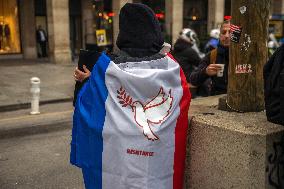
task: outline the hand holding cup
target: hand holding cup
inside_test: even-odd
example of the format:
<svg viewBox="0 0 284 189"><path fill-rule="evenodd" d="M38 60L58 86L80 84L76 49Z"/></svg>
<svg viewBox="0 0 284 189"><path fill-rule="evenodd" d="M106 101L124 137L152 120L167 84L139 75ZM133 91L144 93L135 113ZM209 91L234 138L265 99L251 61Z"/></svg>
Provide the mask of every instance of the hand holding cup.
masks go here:
<svg viewBox="0 0 284 189"><path fill-rule="evenodd" d="M224 68L224 64L215 64L219 66L219 69L217 71L217 77L223 77Z"/></svg>
<svg viewBox="0 0 284 189"><path fill-rule="evenodd" d="M206 74L210 76L216 76L217 74L217 77L222 77L223 75L224 68L224 64L209 64L206 69Z"/></svg>

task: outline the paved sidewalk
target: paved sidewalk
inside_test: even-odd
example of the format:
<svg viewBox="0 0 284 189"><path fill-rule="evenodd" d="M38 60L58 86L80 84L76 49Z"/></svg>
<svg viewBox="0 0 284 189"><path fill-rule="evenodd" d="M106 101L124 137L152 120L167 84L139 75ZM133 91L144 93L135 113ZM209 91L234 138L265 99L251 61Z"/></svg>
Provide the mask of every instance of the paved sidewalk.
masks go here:
<svg viewBox="0 0 284 189"><path fill-rule="evenodd" d="M25 108L29 108L30 106L31 93L30 92L30 77L39 77L41 81L40 88L41 89L40 96L40 100L41 104L56 102L72 101L73 97L73 93L74 87L75 82L73 78L73 71L76 65L75 63L71 63L66 65L53 64L46 61L38 60L39 61L34 60L30 61L26 60L25 61L21 60L6 61L0 60L0 68L1 72L0 77L0 112Z"/></svg>
<svg viewBox="0 0 284 189"><path fill-rule="evenodd" d="M74 62L67 65L61 65L49 63L45 60L33 60L29 61L25 60L10 60L6 61L0 60L0 71L1 69L0 79L0 139L22 136L33 134L43 133L61 130L64 129L70 129L72 124L72 115L73 109L72 105L74 85L73 72L76 65ZM30 102L31 98L30 87L30 77L39 77L41 81L40 88L40 110L41 114L37 115L30 115Z"/></svg>
<svg viewBox="0 0 284 189"><path fill-rule="evenodd" d="M0 140L3 139L23 136L51 132L56 132L60 130L71 129L72 127L72 123L73 107L71 102L63 102L59 103L55 103L42 105L40 107L40 114L34 115L30 115L30 109L24 109L13 111L0 112Z"/></svg>

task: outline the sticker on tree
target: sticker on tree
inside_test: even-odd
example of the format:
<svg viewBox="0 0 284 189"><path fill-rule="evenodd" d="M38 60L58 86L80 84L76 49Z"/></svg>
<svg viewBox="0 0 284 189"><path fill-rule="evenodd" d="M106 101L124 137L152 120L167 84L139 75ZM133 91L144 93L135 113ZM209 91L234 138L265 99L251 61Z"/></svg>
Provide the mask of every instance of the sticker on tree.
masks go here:
<svg viewBox="0 0 284 189"><path fill-rule="evenodd" d="M237 43L239 43L240 37L241 37L242 27L235 25L231 24L230 26L231 36L231 41Z"/></svg>

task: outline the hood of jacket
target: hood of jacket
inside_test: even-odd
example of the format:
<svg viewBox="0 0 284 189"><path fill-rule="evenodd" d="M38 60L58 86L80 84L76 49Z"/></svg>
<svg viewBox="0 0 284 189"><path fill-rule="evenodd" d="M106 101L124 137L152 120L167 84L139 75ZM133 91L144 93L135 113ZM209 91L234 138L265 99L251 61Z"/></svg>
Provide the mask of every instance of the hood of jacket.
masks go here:
<svg viewBox="0 0 284 189"><path fill-rule="evenodd" d="M119 15L119 32L116 43L119 49L125 52L133 57L139 57L150 56L159 52L161 49L164 42L159 22L154 13L149 7L143 4L135 3L126 3L122 8Z"/></svg>
<svg viewBox="0 0 284 189"><path fill-rule="evenodd" d="M174 45L174 51L177 52L183 51L188 48L191 48L192 46L192 44L187 42L188 41L186 41L182 39L177 39L176 43Z"/></svg>

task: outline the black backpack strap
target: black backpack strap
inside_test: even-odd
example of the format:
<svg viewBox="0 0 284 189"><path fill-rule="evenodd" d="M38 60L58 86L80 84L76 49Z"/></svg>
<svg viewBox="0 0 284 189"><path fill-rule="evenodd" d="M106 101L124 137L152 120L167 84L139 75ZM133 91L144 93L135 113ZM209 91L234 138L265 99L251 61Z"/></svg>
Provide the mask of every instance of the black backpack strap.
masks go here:
<svg viewBox="0 0 284 189"><path fill-rule="evenodd" d="M284 124L284 72L284 68L282 68L282 72L280 74L280 79L279 77L280 81L280 90L279 88L280 92L280 112L281 118L283 121L282 121L283 123L281 124Z"/></svg>
<svg viewBox="0 0 284 189"><path fill-rule="evenodd" d="M269 60L265 65L263 71L264 81L264 85L265 103L267 119L272 122L274 123L281 124L284 126L284 43L282 46L278 48Z"/></svg>
<svg viewBox="0 0 284 189"><path fill-rule="evenodd" d="M281 49L281 51L280 51L282 56L280 62L281 60L281 71L279 75L279 84L280 100L280 116L281 124L284 125L284 44L282 44L282 46L278 49Z"/></svg>

